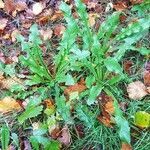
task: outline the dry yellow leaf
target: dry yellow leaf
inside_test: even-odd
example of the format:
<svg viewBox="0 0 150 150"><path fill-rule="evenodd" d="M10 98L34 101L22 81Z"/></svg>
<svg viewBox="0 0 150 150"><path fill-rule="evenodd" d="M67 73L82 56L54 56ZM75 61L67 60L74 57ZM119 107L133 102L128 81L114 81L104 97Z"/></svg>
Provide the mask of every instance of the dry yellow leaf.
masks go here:
<svg viewBox="0 0 150 150"><path fill-rule="evenodd" d="M34 4L33 3L32 10L33 14L36 15L40 14L43 10L45 7L43 3L38 2Z"/></svg>
<svg viewBox="0 0 150 150"><path fill-rule="evenodd" d="M0 101L0 111L1 113L5 113L16 110L17 111L21 110L22 109L18 102L14 99L10 97L6 97L1 100Z"/></svg>
<svg viewBox="0 0 150 150"><path fill-rule="evenodd" d="M145 85L140 81L136 81L131 83L127 86L127 91L130 99L132 99L136 100L137 98L137 100L141 99L147 95L149 93L147 93Z"/></svg>
<svg viewBox="0 0 150 150"><path fill-rule="evenodd" d="M4 8L4 2L1 0L0 1L0 8Z"/></svg>

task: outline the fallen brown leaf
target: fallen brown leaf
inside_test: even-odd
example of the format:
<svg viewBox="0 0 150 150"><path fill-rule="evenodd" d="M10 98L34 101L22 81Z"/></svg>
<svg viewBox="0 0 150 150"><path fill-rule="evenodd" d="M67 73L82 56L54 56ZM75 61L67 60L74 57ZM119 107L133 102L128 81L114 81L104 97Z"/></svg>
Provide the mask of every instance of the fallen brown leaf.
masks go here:
<svg viewBox="0 0 150 150"><path fill-rule="evenodd" d="M44 102L46 104L46 108L50 108L54 107L54 105L51 99L45 99Z"/></svg>
<svg viewBox="0 0 150 150"><path fill-rule="evenodd" d="M63 144L67 146L68 145L70 144L71 140L71 136L68 128L67 125L62 129L61 136L62 137L58 137L57 140Z"/></svg>
<svg viewBox="0 0 150 150"><path fill-rule="evenodd" d="M8 20L8 19L3 18L1 19L0 20L0 30L4 30L7 24Z"/></svg>
<svg viewBox="0 0 150 150"><path fill-rule="evenodd" d="M113 120L112 122L111 116L114 112L114 110L113 99L109 96L104 93L100 93L102 94L99 96L99 103L101 110L101 114L98 116L98 120L106 126L108 127L112 127Z"/></svg>
<svg viewBox="0 0 150 150"><path fill-rule="evenodd" d="M79 92L80 93L86 89L87 88L84 82L85 81L80 81L80 82L73 85L69 86L64 90L64 94L68 96L72 93L75 92Z"/></svg>
<svg viewBox="0 0 150 150"><path fill-rule="evenodd" d="M149 93L147 93L145 85L140 81L137 81L133 82L129 84L128 83L127 90L128 94L130 99L138 100L141 99L147 95Z"/></svg>
<svg viewBox="0 0 150 150"><path fill-rule="evenodd" d="M125 72L129 74L131 74L131 68L133 64L133 62L129 60L125 61L124 60L123 67Z"/></svg>
<svg viewBox="0 0 150 150"><path fill-rule="evenodd" d="M143 2L145 0L130 0L130 2L134 5L135 4L139 4Z"/></svg>
<svg viewBox="0 0 150 150"><path fill-rule="evenodd" d="M14 99L10 97L6 97L0 100L0 112L2 113L6 113L12 111L20 111L22 109L18 102Z"/></svg>
<svg viewBox="0 0 150 150"><path fill-rule="evenodd" d="M45 9L41 15L40 14L36 21L38 23L44 25L49 21L51 17L53 12L52 9L46 9L46 11Z"/></svg>
<svg viewBox="0 0 150 150"><path fill-rule="evenodd" d="M47 30L42 30L44 29L40 30L40 32L41 38L45 41L51 39L53 32L50 28L45 29Z"/></svg>
<svg viewBox="0 0 150 150"><path fill-rule="evenodd" d="M128 8L127 7L127 6L125 2L120 2L122 1L118 2L114 5L113 6L114 9L118 11L122 11Z"/></svg>
<svg viewBox="0 0 150 150"><path fill-rule="evenodd" d="M66 27L60 24L59 24L55 26L54 29L54 34L57 36L61 36L64 32L66 28L64 28Z"/></svg>
<svg viewBox="0 0 150 150"><path fill-rule="evenodd" d="M59 11L55 11L54 14L55 15L51 15L53 16L49 19L52 21L55 21L63 17L63 15L62 11L58 10Z"/></svg>
<svg viewBox="0 0 150 150"><path fill-rule="evenodd" d="M121 150L132 150L132 149L131 145L126 143L122 143L122 145Z"/></svg>

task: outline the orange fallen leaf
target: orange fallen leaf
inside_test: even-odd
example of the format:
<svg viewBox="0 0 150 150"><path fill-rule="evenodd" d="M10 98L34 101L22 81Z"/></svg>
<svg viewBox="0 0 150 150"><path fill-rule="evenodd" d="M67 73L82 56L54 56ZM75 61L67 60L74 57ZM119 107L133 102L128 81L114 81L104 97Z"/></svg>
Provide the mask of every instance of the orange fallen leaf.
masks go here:
<svg viewBox="0 0 150 150"><path fill-rule="evenodd" d="M113 101L110 101L106 103L105 106L105 111L111 114L115 113L114 112L114 106Z"/></svg>
<svg viewBox="0 0 150 150"><path fill-rule="evenodd" d="M140 81L137 81L133 82L129 84L128 83L127 90L128 94L130 99L138 100L141 99L147 95L149 93L147 93L145 85Z"/></svg>
<svg viewBox="0 0 150 150"><path fill-rule="evenodd" d="M34 15L37 15L41 13L45 7L44 3L38 2L36 3L34 3L32 7L32 11Z"/></svg>
<svg viewBox="0 0 150 150"><path fill-rule="evenodd" d="M111 116L114 112L114 106L112 97L109 96L104 93L102 93L99 98L99 103L101 110L101 114L98 116L98 120L106 126L108 127L112 127L113 120L112 122Z"/></svg>
<svg viewBox="0 0 150 150"><path fill-rule="evenodd" d="M43 10L45 11L40 15L39 16L36 20L37 23L44 25L49 21L51 17L53 12L52 9L48 8L50 9Z"/></svg>
<svg viewBox="0 0 150 150"><path fill-rule="evenodd" d="M51 99L48 99L44 100L45 105L46 103L46 108L52 108L54 105Z"/></svg>
<svg viewBox="0 0 150 150"><path fill-rule="evenodd" d="M127 6L125 2L117 2L114 6L113 4L113 8L118 11L122 11L128 8L127 7Z"/></svg>
<svg viewBox="0 0 150 150"><path fill-rule="evenodd" d="M7 24L8 20L8 19L3 18L1 19L0 20L0 30L4 30Z"/></svg>
<svg viewBox="0 0 150 150"><path fill-rule="evenodd" d="M45 41L51 39L53 32L50 28L45 29L47 30L42 30L44 29L40 30L41 38Z"/></svg>
<svg viewBox="0 0 150 150"><path fill-rule="evenodd" d="M132 149L131 145L126 143L122 143L122 145L121 150L132 150Z"/></svg>
<svg viewBox="0 0 150 150"><path fill-rule="evenodd" d="M2 8L3 10L4 6L4 2L1 0L0 1L0 8Z"/></svg>
<svg viewBox="0 0 150 150"><path fill-rule="evenodd" d="M64 90L64 94L68 96L72 93L75 92L79 92L80 93L86 89L87 88L84 82L82 81L80 81L80 82L73 85L69 86Z"/></svg>
<svg viewBox="0 0 150 150"><path fill-rule="evenodd" d="M110 118L100 115L96 118L100 121L99 122L103 123L106 127L110 127L111 128L112 127L112 123Z"/></svg>
<svg viewBox="0 0 150 150"><path fill-rule="evenodd" d="M62 18L63 16L63 15L62 11L58 10L59 11L55 11L54 14L50 19L51 21L55 21Z"/></svg>
<svg viewBox="0 0 150 150"><path fill-rule="evenodd" d="M0 100L0 112L3 113L8 113L6 112L15 111L13 110L18 111L22 109L18 102L14 99L10 97L6 97Z"/></svg>
<svg viewBox="0 0 150 150"><path fill-rule="evenodd" d="M57 36L61 36L64 32L66 28L62 25L60 24L59 24L55 26L54 29L54 34Z"/></svg>

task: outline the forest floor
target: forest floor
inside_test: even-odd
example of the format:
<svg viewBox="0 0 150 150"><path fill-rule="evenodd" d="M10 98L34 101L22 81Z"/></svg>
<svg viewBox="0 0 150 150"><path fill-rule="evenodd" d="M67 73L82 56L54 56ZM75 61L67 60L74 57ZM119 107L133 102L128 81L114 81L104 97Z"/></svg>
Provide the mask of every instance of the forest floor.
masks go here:
<svg viewBox="0 0 150 150"><path fill-rule="evenodd" d="M149 132L150 122L150 36L149 32L150 26L150 0L81 0L43 0L0 0L0 126L1 130L0 139L0 149L5 150L29 150L33 149L38 150L58 150L62 149L71 150L77 149L82 150L150 150L150 134Z"/></svg>

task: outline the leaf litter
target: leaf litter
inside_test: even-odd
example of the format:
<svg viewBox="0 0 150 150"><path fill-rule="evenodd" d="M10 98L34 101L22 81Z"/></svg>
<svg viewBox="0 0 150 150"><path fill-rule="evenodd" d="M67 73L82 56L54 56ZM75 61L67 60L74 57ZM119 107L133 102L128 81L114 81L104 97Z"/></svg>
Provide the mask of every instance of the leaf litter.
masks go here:
<svg viewBox="0 0 150 150"><path fill-rule="evenodd" d="M62 19L63 15L62 11L57 9L59 2L58 3L51 2L51 6L54 8L48 7L50 6L48 1L31 2L19 0L16 2L13 0L7 0L4 2L0 0L0 9L2 9L4 13L2 18L0 18L0 33L2 36L1 41L7 45L6 41L10 41L11 44L15 44L17 35L19 33L23 35L28 35L28 30L33 23L33 22L37 22L40 26L40 32L42 40L45 41L51 40L54 36L61 37L66 29L64 25L59 23L53 26L46 28L42 26L49 24L54 24L58 21ZM150 93L150 71L148 68L149 62L145 65L145 69L143 73L143 82L139 81L132 82L127 85L127 91L129 99L138 100L142 99ZM112 98L106 94L102 94L99 98L99 104L101 112L99 116L97 117L100 123L102 123L106 126L112 128L115 123L113 119L114 111L114 102ZM55 126L49 126L49 133L52 138L57 140L64 145L68 146L71 142L71 135L69 129L67 125L61 128L57 123L58 119L55 114L51 119L57 120ZM91 28L95 26L100 23L101 19L103 19L99 13L104 13L104 8L95 0L93 1L87 0L82 1L85 3L89 12L89 23ZM10 97L6 97L0 100L0 111L4 113L11 111L19 111L23 109L16 100ZM133 6L135 4L139 4L143 2L143 0L133 0L127 1L123 0L109 5L113 7L107 12L107 13L113 8L118 11L122 11L125 12L130 6L130 2ZM68 96L75 92L80 93L87 90L84 80L81 80L73 85L65 87L64 94ZM2 89L10 89L13 85L18 84L22 84L21 80L15 77L9 77L5 78L2 73L0 77L0 85ZM147 113L145 112L137 112L135 115L135 125L141 128L145 128L149 127L148 123L149 121ZM45 108L52 110L52 116L55 111L55 107L51 99L47 99L42 103L47 107ZM130 75L132 72L132 68L133 62L129 61L124 63L124 71ZM15 61L11 61L0 51L0 60L5 64L13 63ZM132 150L131 145L126 143L122 143L121 150ZM31 150L31 146L28 140L23 140L23 146ZM19 21L19 27L16 23L15 26L12 22L12 19L16 19L16 17ZM145 117L148 121L142 122L138 120L144 120ZM19 54L16 54L17 59ZM72 3L69 0L68 3ZM93 8L95 10L93 13ZM53 6L56 5L56 8ZM6 106L9 105L9 107Z"/></svg>

